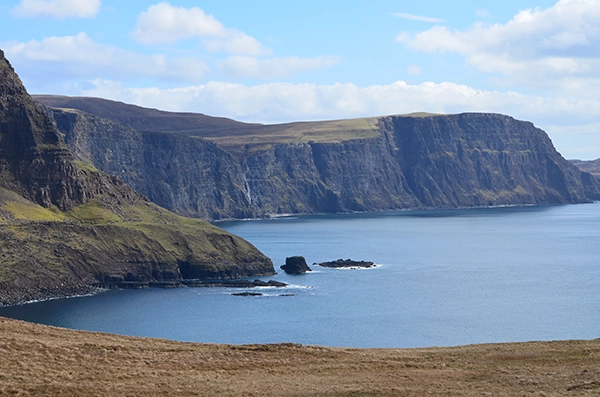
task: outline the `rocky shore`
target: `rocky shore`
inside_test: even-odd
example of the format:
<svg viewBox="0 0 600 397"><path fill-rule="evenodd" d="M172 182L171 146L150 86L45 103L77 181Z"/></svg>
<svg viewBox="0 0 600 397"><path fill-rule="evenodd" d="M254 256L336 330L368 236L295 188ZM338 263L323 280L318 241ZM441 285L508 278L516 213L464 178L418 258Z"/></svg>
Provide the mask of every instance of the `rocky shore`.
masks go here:
<svg viewBox="0 0 600 397"><path fill-rule="evenodd" d="M82 296L97 294L105 289L103 289L93 285L74 285L72 286L64 286L52 288L48 288L43 290L30 291L18 288L10 289L0 288L0 307L9 306L49 300Z"/></svg>
<svg viewBox="0 0 600 397"><path fill-rule="evenodd" d="M121 281L109 284L103 283L95 283L87 285L71 286L65 286L52 288L42 291L31 292L20 289L0 289L0 307L17 305L48 300L74 297L92 295L111 289L134 289L157 288L209 287L218 288L247 288L268 287L283 288L289 284L274 280L263 281L258 279L252 280L205 280L191 279L189 280L159 281L150 282L146 281Z"/></svg>

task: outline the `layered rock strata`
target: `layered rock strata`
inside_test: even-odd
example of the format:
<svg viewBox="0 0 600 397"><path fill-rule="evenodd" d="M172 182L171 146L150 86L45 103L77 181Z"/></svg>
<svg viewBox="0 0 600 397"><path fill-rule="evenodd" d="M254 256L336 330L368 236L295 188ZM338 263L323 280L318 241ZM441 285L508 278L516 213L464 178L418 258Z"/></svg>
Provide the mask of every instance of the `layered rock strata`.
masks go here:
<svg viewBox="0 0 600 397"><path fill-rule="evenodd" d="M530 123L497 114L469 113L453 115L422 114L365 119L263 126L215 119L212 129L205 125L208 116L162 112L105 101L93 98L94 106L83 106L93 99L59 97L39 97L40 101L57 106L76 106L100 113L113 120L84 113L80 110L52 108L54 119L77 157L121 178L155 202L181 214L209 219L261 217L283 214L329 213L409 209L479 207L509 205L540 205L588 202L600 198L600 184L595 177L576 168L557 152L546 133ZM161 122L153 130L144 117ZM134 110L135 117L128 118L123 115ZM152 129L141 132L135 127ZM132 125L123 125L129 119Z"/></svg>

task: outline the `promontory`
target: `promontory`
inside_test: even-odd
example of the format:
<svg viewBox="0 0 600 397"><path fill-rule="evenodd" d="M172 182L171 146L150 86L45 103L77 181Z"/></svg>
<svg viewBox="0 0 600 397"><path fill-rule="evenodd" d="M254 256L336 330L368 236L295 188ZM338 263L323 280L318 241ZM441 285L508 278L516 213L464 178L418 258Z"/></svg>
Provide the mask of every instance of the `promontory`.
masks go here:
<svg viewBox="0 0 600 397"><path fill-rule="evenodd" d="M93 292L96 288L127 285L142 286L152 283L175 283L183 279L229 279L274 274L273 263L248 242L201 220L184 218L157 206L117 177L98 170L91 164L76 159L47 114L29 95L9 62L0 50L0 305Z"/></svg>

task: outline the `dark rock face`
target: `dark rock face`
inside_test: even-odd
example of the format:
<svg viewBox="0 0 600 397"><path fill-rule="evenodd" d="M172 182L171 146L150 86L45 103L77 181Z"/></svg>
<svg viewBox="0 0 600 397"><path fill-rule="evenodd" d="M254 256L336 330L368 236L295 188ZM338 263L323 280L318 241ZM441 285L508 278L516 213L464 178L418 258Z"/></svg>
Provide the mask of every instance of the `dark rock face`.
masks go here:
<svg viewBox="0 0 600 397"><path fill-rule="evenodd" d="M11 65L0 50L0 186L16 192L46 208L54 205L63 210L69 209L74 205L86 202L90 193L86 191L81 173L73 164L73 157L67 147L62 144L58 132L37 104L31 99Z"/></svg>
<svg viewBox="0 0 600 397"><path fill-rule="evenodd" d="M307 264L305 258L302 256L295 256L286 258L286 264L281 266L284 271L289 274L303 274L311 270Z"/></svg>
<svg viewBox="0 0 600 397"><path fill-rule="evenodd" d="M382 120L383 129L393 132L397 161L402 165L409 189L424 207L447 207L573 203L589 201L598 197L599 189L598 180L577 170L557 152L546 134L529 123L515 120L507 116L491 114L463 114L459 115L417 118L405 117L389 117Z"/></svg>
<svg viewBox="0 0 600 397"><path fill-rule="evenodd" d="M546 134L531 123L496 114L469 113L456 115L392 116L375 119L376 137L332 142L303 142L268 144L255 143L221 147L190 135L187 131L142 133L112 121L84 114L53 110L55 121L79 159L92 162L96 167L120 177L152 200L178 213L208 219L265 217L274 214L297 214L429 208L451 208L508 205L538 205L587 202L600 198L600 182L590 174L583 173L559 154ZM231 134L239 134L241 128L238 123ZM123 121L127 119L120 113L116 119ZM105 117L111 113L103 109L102 113ZM247 125L253 131L259 127Z"/></svg>
<svg viewBox="0 0 600 397"><path fill-rule="evenodd" d="M90 163L107 173L117 176L139 192L160 206L173 210L181 215L199 217L204 219L249 218L258 217L259 210L249 202L241 166L227 153L208 141L176 134L165 134L150 132L143 133L110 120L82 112L51 110L48 112L54 119L58 128L65 134L65 141L72 150L77 159Z"/></svg>
<svg viewBox="0 0 600 397"><path fill-rule="evenodd" d="M375 266L374 262L366 261L356 261L349 259L343 260L345 259L338 259L338 260L326 262L316 263L314 265L331 268L357 268L355 267L364 268L370 268Z"/></svg>

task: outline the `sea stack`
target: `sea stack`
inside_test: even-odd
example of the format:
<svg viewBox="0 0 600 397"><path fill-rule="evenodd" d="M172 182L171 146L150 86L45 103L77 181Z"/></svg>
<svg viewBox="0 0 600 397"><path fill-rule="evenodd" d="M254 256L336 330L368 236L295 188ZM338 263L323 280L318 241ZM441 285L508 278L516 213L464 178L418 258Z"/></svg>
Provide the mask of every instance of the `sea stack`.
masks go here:
<svg viewBox="0 0 600 397"><path fill-rule="evenodd" d="M307 264L305 258L301 256L286 257L286 264L281 266L284 271L289 274L303 274L311 270Z"/></svg>

